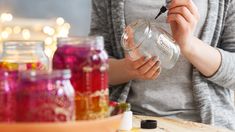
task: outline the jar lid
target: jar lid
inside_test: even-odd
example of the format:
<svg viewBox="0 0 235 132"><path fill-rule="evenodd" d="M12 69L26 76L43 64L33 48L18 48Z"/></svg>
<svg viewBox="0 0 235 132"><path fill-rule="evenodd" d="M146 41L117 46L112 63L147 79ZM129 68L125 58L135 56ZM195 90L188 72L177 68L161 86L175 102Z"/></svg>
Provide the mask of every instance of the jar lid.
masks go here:
<svg viewBox="0 0 235 132"><path fill-rule="evenodd" d="M144 129L153 129L157 128L157 121L155 120L141 120L141 128Z"/></svg>
<svg viewBox="0 0 235 132"><path fill-rule="evenodd" d="M76 36L72 37L68 37L58 38L57 39L58 46L67 45L79 46L83 46L84 48L84 46L93 47L96 49L103 49L104 47L104 40L102 36Z"/></svg>
<svg viewBox="0 0 235 132"><path fill-rule="evenodd" d="M45 46L43 41L37 40L6 40L8 41L3 41L3 48L6 50L10 49L9 50L15 49L19 50L23 49L24 50L28 50L30 48L34 49L36 48L40 48L44 49L44 45Z"/></svg>

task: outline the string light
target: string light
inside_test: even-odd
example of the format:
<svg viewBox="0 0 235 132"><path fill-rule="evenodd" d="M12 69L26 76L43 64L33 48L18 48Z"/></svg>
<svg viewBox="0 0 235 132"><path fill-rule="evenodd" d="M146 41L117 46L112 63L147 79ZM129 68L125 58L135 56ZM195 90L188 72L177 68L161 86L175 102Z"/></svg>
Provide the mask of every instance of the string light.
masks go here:
<svg viewBox="0 0 235 132"><path fill-rule="evenodd" d="M57 25L61 26L62 25L63 25L65 21L64 20L62 17L58 17L56 20Z"/></svg>
<svg viewBox="0 0 235 132"><path fill-rule="evenodd" d="M21 31L21 27L19 26L15 26L13 29L14 34L19 34Z"/></svg>
<svg viewBox="0 0 235 132"><path fill-rule="evenodd" d="M6 27L5 30L8 34L11 34L12 32L12 28L8 27Z"/></svg>
<svg viewBox="0 0 235 132"><path fill-rule="evenodd" d="M56 42L58 37L66 37L68 36L71 25L65 21L63 17L59 17L53 22L49 21L46 25L46 21L43 25L43 23L40 23L44 21L38 21L27 19L14 19L13 21L13 15L9 13L3 13L1 14L0 15L0 44L2 41L14 39L20 40L21 39L27 40L34 39L40 40L43 39L45 43L45 51L49 58L53 58L52 57L53 54L56 49ZM29 21L29 24L25 24L24 22L28 23Z"/></svg>
<svg viewBox="0 0 235 132"><path fill-rule="evenodd" d="M69 23L65 23L64 26L66 29L70 29L70 27L71 27Z"/></svg>
<svg viewBox="0 0 235 132"><path fill-rule="evenodd" d="M45 26L43 29L43 31L44 33L52 36L53 34L54 36L55 30L55 29L49 26Z"/></svg>
<svg viewBox="0 0 235 132"><path fill-rule="evenodd" d="M51 37L47 37L45 40L45 44L48 45L49 45L53 43L53 39Z"/></svg>
<svg viewBox="0 0 235 132"><path fill-rule="evenodd" d="M9 36L8 32L5 31L4 30L1 34L2 39L4 40L8 38Z"/></svg>
<svg viewBox="0 0 235 132"><path fill-rule="evenodd" d="M25 40L29 40L31 36L31 34L29 30L27 29L23 29L22 34L22 35Z"/></svg>
<svg viewBox="0 0 235 132"><path fill-rule="evenodd" d="M13 17L12 14L8 13L2 13L1 16L1 21L3 22L7 22L12 21Z"/></svg>
<svg viewBox="0 0 235 132"><path fill-rule="evenodd" d="M60 32L58 33L58 37L67 37L69 32L68 29L64 28L61 28Z"/></svg>

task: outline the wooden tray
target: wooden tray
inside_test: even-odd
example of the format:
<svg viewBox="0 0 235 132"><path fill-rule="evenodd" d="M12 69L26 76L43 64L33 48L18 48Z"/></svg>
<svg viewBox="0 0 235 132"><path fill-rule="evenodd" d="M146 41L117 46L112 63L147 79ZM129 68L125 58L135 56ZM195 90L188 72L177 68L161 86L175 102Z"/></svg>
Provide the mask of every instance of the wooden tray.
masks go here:
<svg viewBox="0 0 235 132"><path fill-rule="evenodd" d="M122 115L118 115L104 119L87 121L82 121L66 123L14 123L10 124L6 123L0 123L0 132L115 132L117 131L121 121L122 117Z"/></svg>

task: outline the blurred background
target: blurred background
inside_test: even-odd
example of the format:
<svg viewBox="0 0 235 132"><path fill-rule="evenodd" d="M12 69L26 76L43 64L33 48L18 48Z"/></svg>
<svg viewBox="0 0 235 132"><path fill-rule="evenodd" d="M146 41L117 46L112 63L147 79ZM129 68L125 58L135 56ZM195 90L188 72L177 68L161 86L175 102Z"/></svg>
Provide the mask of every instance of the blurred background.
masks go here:
<svg viewBox="0 0 235 132"><path fill-rule="evenodd" d="M91 0L0 0L0 53L2 52L1 43L7 40L43 40L45 43L45 51L50 59L53 55L53 54L56 49L56 41L58 37L77 36L85 36L89 33L91 5Z"/></svg>
<svg viewBox="0 0 235 132"><path fill-rule="evenodd" d="M47 19L56 19L57 17L61 17L71 25L70 34L73 35L87 35L89 31L90 18L91 4L91 0L0 0L0 13L11 13L14 17L15 18L26 18Z"/></svg>

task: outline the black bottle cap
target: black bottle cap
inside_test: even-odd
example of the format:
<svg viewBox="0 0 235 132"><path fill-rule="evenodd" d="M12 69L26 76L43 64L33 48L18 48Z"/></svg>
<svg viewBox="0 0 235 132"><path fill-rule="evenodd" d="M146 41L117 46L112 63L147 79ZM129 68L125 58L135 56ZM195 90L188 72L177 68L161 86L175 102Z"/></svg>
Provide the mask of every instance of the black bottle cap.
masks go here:
<svg viewBox="0 0 235 132"><path fill-rule="evenodd" d="M153 129L157 128L157 121L155 120L141 120L141 128L146 129Z"/></svg>

